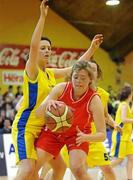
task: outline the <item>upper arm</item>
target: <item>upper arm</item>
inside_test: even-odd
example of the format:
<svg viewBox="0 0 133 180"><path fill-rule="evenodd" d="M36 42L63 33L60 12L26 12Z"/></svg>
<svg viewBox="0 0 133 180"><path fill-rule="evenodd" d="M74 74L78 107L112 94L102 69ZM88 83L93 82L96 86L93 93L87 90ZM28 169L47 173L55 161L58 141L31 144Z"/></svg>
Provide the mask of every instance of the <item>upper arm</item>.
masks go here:
<svg viewBox="0 0 133 180"><path fill-rule="evenodd" d="M70 76L72 69L72 67L67 67L69 68L63 68L59 69L55 68L53 69L55 77L56 78L63 78L69 76Z"/></svg>
<svg viewBox="0 0 133 180"><path fill-rule="evenodd" d="M91 112L92 112L94 121L97 131L98 132L104 132L105 134L105 119L103 106L101 100L99 96L95 95L92 99L89 107Z"/></svg>
<svg viewBox="0 0 133 180"><path fill-rule="evenodd" d="M27 61L25 69L27 74L30 79L34 81L35 80L36 80L38 73L37 63L34 61L35 56L32 60L32 57L29 57L28 61Z"/></svg>
<svg viewBox="0 0 133 180"><path fill-rule="evenodd" d="M22 96L16 105L15 109L16 109L17 112L19 110L21 105L23 101L23 96Z"/></svg>
<svg viewBox="0 0 133 180"><path fill-rule="evenodd" d="M127 106L125 105L123 105L121 111L121 117L122 121L126 120L127 116Z"/></svg>
<svg viewBox="0 0 133 180"><path fill-rule="evenodd" d="M65 88L66 84L67 83L60 83L58 84L54 87L50 93L44 100L39 107L36 112L37 117L44 117L45 111L49 101L52 100L58 100L58 99L62 94Z"/></svg>

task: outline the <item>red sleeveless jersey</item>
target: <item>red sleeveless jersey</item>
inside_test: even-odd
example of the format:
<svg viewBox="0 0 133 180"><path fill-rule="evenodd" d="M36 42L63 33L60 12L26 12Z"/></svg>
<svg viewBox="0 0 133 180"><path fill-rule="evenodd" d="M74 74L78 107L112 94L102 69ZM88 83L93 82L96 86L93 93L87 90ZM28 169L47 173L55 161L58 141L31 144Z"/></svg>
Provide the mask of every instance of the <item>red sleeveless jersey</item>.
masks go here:
<svg viewBox="0 0 133 180"><path fill-rule="evenodd" d="M73 95L73 90L72 83L67 83L64 91L61 96L60 96L58 100L61 101L63 101L66 105L71 107L74 111L72 125L66 132L66 134L71 133L71 134L75 134L76 132L76 126L78 126L80 130L84 132L85 133L91 133L91 129L92 115L91 111L89 111L89 107L92 97L96 95L97 94L94 90L90 89L89 89L85 92L81 98L75 101L73 98L72 93Z"/></svg>

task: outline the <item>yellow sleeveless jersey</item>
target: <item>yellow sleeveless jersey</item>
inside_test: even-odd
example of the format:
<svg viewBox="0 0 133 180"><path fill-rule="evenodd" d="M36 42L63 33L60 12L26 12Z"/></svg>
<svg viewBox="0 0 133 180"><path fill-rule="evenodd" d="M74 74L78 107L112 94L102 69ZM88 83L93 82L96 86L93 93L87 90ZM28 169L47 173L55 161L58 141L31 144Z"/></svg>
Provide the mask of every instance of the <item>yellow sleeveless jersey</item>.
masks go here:
<svg viewBox="0 0 133 180"><path fill-rule="evenodd" d="M117 142L120 137L121 142L122 141L131 141L132 129L133 131L132 123L126 123L124 124L121 118L122 108L123 105L126 105L127 107L127 118L133 118L133 113L132 115L131 109L127 102L124 101L120 103L117 110L116 114L115 121L118 125L122 127L123 131L123 133L121 137L118 131L114 130L112 136L112 140L113 142Z"/></svg>
<svg viewBox="0 0 133 180"><path fill-rule="evenodd" d="M109 93L102 88L98 87L97 90L97 92L100 97L103 107L104 108L105 108L108 102L109 98ZM94 133L96 132L96 128L95 127L94 122L92 122L91 127L91 132Z"/></svg>
<svg viewBox="0 0 133 180"><path fill-rule="evenodd" d="M33 127L35 128L44 126L45 123L44 120L36 118L35 112L36 110L55 85L56 83L53 70L48 68L46 68L45 72L40 69L39 70L38 75L35 81L30 80L27 75L25 71L24 70L24 74L23 79L24 79L23 86L23 101L21 106L17 114L13 123L13 128L17 128L21 127L24 128Z"/></svg>

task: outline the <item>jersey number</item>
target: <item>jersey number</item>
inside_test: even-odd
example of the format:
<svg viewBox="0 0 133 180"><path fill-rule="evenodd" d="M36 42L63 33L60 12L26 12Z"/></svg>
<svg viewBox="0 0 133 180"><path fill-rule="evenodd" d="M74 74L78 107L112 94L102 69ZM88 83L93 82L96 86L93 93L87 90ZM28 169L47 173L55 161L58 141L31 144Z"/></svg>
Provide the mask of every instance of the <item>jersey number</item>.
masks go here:
<svg viewBox="0 0 133 180"><path fill-rule="evenodd" d="M104 153L104 160L107 161L109 160L109 157L107 153Z"/></svg>

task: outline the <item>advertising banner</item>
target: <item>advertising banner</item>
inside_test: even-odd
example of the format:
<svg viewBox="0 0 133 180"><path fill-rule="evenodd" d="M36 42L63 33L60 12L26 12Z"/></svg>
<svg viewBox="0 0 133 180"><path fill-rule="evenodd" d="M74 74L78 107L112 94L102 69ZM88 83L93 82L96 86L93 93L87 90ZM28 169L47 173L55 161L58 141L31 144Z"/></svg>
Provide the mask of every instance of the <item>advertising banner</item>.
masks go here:
<svg viewBox="0 0 133 180"><path fill-rule="evenodd" d="M4 146L3 141L3 137L4 136L0 135L0 176L6 176L7 174L6 164L5 155Z"/></svg>
<svg viewBox="0 0 133 180"><path fill-rule="evenodd" d="M4 134L3 136L4 144L5 158L6 162L7 174L8 176L12 176L12 177L16 175L17 168L16 165L15 150L13 145L12 140L11 134Z"/></svg>
<svg viewBox="0 0 133 180"><path fill-rule="evenodd" d="M15 70L16 71L10 70L5 70L7 71L3 70L2 73L2 84L7 85L22 85L23 81L23 71L19 71Z"/></svg>
<svg viewBox="0 0 133 180"><path fill-rule="evenodd" d="M10 45L6 44L8 45L0 45L0 69L16 69L20 70L24 69L27 59L29 52L29 46L19 45ZM85 49L81 49L65 48L58 48L54 47L53 49L52 47L52 54L49 60L49 66L52 67L56 67L61 68L71 66L85 51Z"/></svg>

